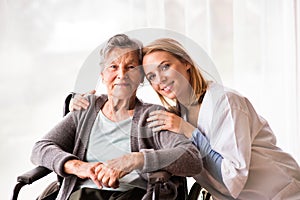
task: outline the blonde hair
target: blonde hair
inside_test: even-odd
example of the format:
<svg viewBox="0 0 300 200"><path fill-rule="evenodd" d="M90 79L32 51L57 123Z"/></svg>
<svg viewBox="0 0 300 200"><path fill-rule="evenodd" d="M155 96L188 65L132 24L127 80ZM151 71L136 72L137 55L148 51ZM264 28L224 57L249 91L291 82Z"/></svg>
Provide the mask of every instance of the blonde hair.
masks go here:
<svg viewBox="0 0 300 200"><path fill-rule="evenodd" d="M158 39L152 42L143 48L143 56L147 55L154 52L161 51L167 52L179 60L183 63L187 63L191 66L189 70L188 70L190 77L189 83L190 83L192 90L193 88L192 100L192 104L194 104L201 103L207 88L207 82L204 78L199 69L181 44L175 40L170 38L161 38L163 39ZM165 98L165 97L160 94L157 92L158 95L160 99L164 106L165 106L172 111L177 112L168 102ZM178 103L177 101L176 104Z"/></svg>

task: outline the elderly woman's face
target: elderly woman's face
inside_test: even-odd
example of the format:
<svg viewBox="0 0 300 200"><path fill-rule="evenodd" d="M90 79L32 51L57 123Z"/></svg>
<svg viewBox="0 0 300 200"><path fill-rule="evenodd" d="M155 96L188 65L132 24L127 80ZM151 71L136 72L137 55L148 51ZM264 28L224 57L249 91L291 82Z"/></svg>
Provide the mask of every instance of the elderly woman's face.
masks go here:
<svg viewBox="0 0 300 200"><path fill-rule="evenodd" d="M108 54L105 63L105 67L101 74L102 75L103 83L106 85L108 94L121 99L126 99L136 94L136 91L140 83L142 82L143 76L141 72L141 68L138 57L137 52L130 49L126 48L128 49L115 48Z"/></svg>

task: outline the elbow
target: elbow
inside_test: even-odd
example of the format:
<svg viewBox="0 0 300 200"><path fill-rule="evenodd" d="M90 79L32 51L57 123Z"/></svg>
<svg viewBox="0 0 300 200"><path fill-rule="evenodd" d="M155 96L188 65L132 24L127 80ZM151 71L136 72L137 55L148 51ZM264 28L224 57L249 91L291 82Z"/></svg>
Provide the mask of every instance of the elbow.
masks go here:
<svg viewBox="0 0 300 200"><path fill-rule="evenodd" d="M36 147L36 145L35 145L32 150L30 157L30 161L35 165L39 165L38 159L38 155L37 152L39 152Z"/></svg>
<svg viewBox="0 0 300 200"><path fill-rule="evenodd" d="M198 162L194 163L194 167L195 168L191 169L191 174L192 172L191 176L197 175L197 174L201 173L201 172L203 168L203 164L201 160L199 159L198 158Z"/></svg>
<svg viewBox="0 0 300 200"><path fill-rule="evenodd" d="M190 155L190 159L187 159L187 161L185 165L187 166L189 171L189 175L187 176L194 176L200 173L202 173L201 172L203 168L203 163L202 158L200 153L197 149L193 148L195 149L191 149Z"/></svg>
<svg viewBox="0 0 300 200"><path fill-rule="evenodd" d="M31 154L30 160L32 164L37 165L37 163L35 157L32 155Z"/></svg>
<svg viewBox="0 0 300 200"><path fill-rule="evenodd" d="M183 168L178 168L177 170L173 171L173 175L185 177L192 177L200 173L201 173L202 169L202 163L196 164L195 162L189 163L191 162L187 162Z"/></svg>
<svg viewBox="0 0 300 200"><path fill-rule="evenodd" d="M194 176L200 173L201 173L201 172L203 168L203 164L201 159L197 158L195 159L189 163L186 163L186 165L188 168L187 167L188 171L188 172L186 176L190 176L188 177Z"/></svg>
<svg viewBox="0 0 300 200"><path fill-rule="evenodd" d="M190 176L196 176L194 175L200 174L203 168L203 166L202 162L199 162L199 164L198 162L195 168L196 169L193 169L192 173L194 173Z"/></svg>
<svg viewBox="0 0 300 200"><path fill-rule="evenodd" d="M199 152L200 151L192 149L194 150L188 152L184 157L183 161L181 165L182 166L177 175L181 176L190 177L194 176L200 173L202 173L201 172L203 168L203 163Z"/></svg>

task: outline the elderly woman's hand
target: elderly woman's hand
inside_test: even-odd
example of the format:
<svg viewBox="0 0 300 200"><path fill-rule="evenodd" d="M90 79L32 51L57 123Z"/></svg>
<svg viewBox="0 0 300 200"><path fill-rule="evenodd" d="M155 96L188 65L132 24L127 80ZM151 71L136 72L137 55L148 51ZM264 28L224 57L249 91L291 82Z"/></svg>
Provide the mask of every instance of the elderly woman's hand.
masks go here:
<svg viewBox="0 0 300 200"><path fill-rule="evenodd" d="M127 154L118 158L107 161L105 164L98 166L95 168L95 172L97 175L99 183L100 182L105 186L115 188L119 187L119 179L123 177L128 174L134 170L138 169L142 169L144 164L144 157L142 152L132 152L134 153Z"/></svg>
<svg viewBox="0 0 300 200"><path fill-rule="evenodd" d="M192 133L195 128L193 125L184 120L184 119L173 113L162 110L157 110L150 113L150 117L146 121L149 122L149 126L154 132L158 132L162 130L168 130L179 134L183 134L188 138L192 137Z"/></svg>
<svg viewBox="0 0 300 200"><path fill-rule="evenodd" d="M71 112L74 111L83 109L87 109L88 105L89 107L89 102L85 97L89 94L95 94L96 92L96 90L93 90L88 93L86 94L78 94L77 92L71 100L69 105L69 109Z"/></svg>
<svg viewBox="0 0 300 200"><path fill-rule="evenodd" d="M70 174L76 175L78 177L82 179L86 179L90 178L100 189L102 188L102 184L98 181L97 176L96 172L95 174L95 169L100 166L104 164L100 162L94 162L92 163L86 162L79 160L68 160L64 165L64 169L65 173Z"/></svg>
<svg viewBox="0 0 300 200"><path fill-rule="evenodd" d="M115 169L107 167L109 166L104 165L100 165L95 168L95 172L97 175L97 181L103 185L103 186L107 187L118 188L119 186L119 179L127 174L128 173Z"/></svg>

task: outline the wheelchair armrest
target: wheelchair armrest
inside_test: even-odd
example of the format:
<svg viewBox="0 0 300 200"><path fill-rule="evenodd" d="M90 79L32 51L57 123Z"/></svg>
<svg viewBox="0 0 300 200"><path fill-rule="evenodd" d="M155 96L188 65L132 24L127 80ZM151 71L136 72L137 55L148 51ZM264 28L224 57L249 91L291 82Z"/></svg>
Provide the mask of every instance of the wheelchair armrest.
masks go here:
<svg viewBox="0 0 300 200"><path fill-rule="evenodd" d="M17 182L19 182L15 185L13 193L12 200L17 200L17 199L19 192L24 185L30 184L36 181L52 172L52 171L44 167L40 166L37 167L17 177Z"/></svg>
<svg viewBox="0 0 300 200"><path fill-rule="evenodd" d="M47 168L40 166L37 167L17 177L17 181L20 182L27 184L30 184L36 181L52 172L52 171Z"/></svg>
<svg viewBox="0 0 300 200"><path fill-rule="evenodd" d="M171 174L165 171L156 171L158 172L150 173L148 175L148 180L150 184L162 183L166 182L170 179L171 175Z"/></svg>
<svg viewBox="0 0 300 200"><path fill-rule="evenodd" d="M144 198L147 199L158 200L160 199L160 195L162 195L161 197L166 200L166 197L171 199L175 199L177 196L181 197L178 194L177 187L178 185L171 181L172 176L169 172L165 171L155 171L157 172L148 173L148 181L147 192ZM183 199L182 198L178 198L181 199Z"/></svg>
<svg viewBox="0 0 300 200"><path fill-rule="evenodd" d="M150 184L154 184L154 194L152 199L158 200L160 191L159 190L162 184L166 183L171 177L171 174L165 171L157 171L157 172L149 174L148 177L149 182ZM189 192L187 198L186 196L186 200L197 200L199 196L202 189L202 187L199 183L195 182ZM203 199L208 200L210 199L211 194L207 192L204 192L203 195Z"/></svg>

